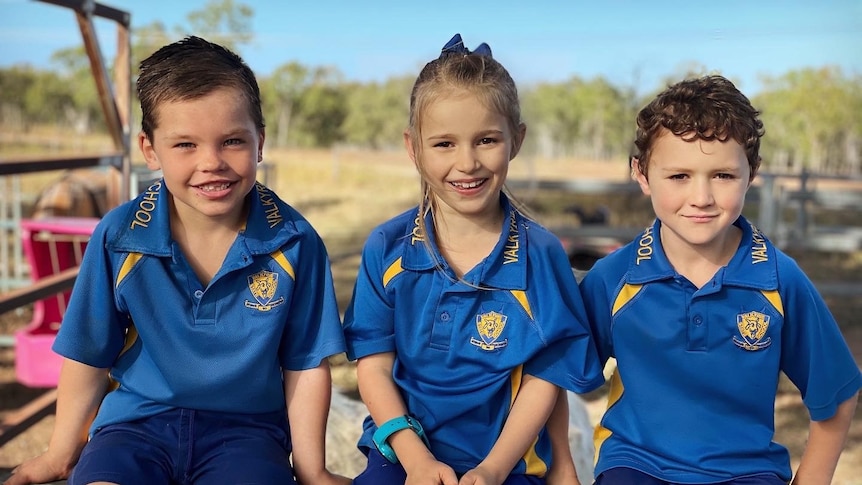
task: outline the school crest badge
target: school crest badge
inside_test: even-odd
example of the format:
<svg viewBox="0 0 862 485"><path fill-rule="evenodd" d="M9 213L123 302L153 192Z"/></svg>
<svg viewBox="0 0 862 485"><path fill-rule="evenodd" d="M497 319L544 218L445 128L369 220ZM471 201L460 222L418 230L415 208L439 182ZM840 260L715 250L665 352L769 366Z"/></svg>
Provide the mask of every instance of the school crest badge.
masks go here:
<svg viewBox="0 0 862 485"><path fill-rule="evenodd" d="M265 312L283 303L284 299L283 297L278 298L277 300L273 301L278 285L278 274L267 271L261 271L248 277L248 286L250 291L256 302L246 300L244 306Z"/></svg>
<svg viewBox="0 0 862 485"><path fill-rule="evenodd" d="M476 325L480 339L472 338L470 340L471 344L488 351L500 349L507 345L507 338L501 341L497 341L501 335L506 325L508 316L492 311L487 313L481 314L476 316Z"/></svg>
<svg viewBox="0 0 862 485"><path fill-rule="evenodd" d="M756 351L768 347L771 343L771 338L764 338L769 326L770 320L770 316L755 311L737 315L737 327L739 331L739 336L734 336L733 341L737 346L745 350L752 351Z"/></svg>

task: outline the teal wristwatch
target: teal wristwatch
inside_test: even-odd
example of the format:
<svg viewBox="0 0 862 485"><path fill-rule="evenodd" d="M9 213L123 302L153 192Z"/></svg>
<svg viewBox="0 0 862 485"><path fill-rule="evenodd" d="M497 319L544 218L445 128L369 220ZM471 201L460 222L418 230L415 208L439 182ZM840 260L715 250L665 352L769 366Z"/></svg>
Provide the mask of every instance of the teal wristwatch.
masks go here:
<svg viewBox="0 0 862 485"><path fill-rule="evenodd" d="M398 459L394 451L386 440L394 433L407 428L411 429L424 441L425 445L430 447L429 442L421 425L416 419L408 415L404 415L392 419L379 426L372 436L373 441L378 450L386 459L392 463L398 463Z"/></svg>

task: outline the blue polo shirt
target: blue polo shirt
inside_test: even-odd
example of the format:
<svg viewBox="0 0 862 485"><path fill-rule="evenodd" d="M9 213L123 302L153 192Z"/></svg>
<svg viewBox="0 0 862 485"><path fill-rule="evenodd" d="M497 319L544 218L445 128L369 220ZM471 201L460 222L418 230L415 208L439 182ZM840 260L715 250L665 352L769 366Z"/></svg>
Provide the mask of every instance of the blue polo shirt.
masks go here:
<svg viewBox="0 0 862 485"><path fill-rule="evenodd" d="M376 228L366 241L352 301L345 315L344 328L349 358L355 359L382 352L395 352L393 376L410 414L417 418L428 434L433 455L459 472L466 472L481 463L497 439L525 373L579 393L596 389L604 381L588 329L576 282L560 242L554 235L516 211L504 195L501 202L507 218L498 243L489 255L459 281L436 249L430 254L413 208ZM512 473L543 475L550 462L550 447L545 431ZM376 428L369 416L359 446L373 448L371 437ZM429 214L425 227L434 228ZM432 233L430 243L436 248Z"/></svg>
<svg viewBox="0 0 862 485"><path fill-rule="evenodd" d="M246 227L237 236L220 269L208 285L202 285L170 232L170 193L159 180L135 199L111 211L100 222L89 241L69 305L53 347L62 356L96 367L108 368L116 388L106 395L91 429L150 416L176 407L244 414L274 412L285 408L282 370L301 370L316 367L325 357L345 351L327 253L319 236L299 213L278 198L273 192L258 183L249 195Z"/></svg>
<svg viewBox="0 0 862 485"><path fill-rule="evenodd" d="M599 261L580 284L602 362L616 357L617 369L611 380L608 408L596 430L597 474L613 467L630 467L664 480L679 483L710 483L770 472L789 482L791 476L788 450L774 441L774 406L780 373L784 372L799 389L813 421L833 417L839 404L852 396L862 385L861 373L827 307L801 268L742 217L735 222L743 234L738 250L727 265L699 289L672 269L659 241L660 220L628 245Z"/></svg>

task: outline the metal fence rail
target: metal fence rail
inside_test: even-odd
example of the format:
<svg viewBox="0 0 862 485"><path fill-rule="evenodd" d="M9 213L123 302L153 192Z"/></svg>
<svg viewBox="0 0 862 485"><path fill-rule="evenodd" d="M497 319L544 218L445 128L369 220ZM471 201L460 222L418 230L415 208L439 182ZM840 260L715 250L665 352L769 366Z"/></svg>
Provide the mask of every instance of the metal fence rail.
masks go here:
<svg viewBox="0 0 862 485"><path fill-rule="evenodd" d="M765 172L758 175L746 198L747 206L757 212L752 221L779 247L844 252L862 250L862 179L822 176L805 172L798 174L776 174ZM513 190L526 192L559 191L580 195L603 195L634 196L640 193L640 187L634 182L615 182L595 180L512 180L508 184ZM638 233L640 228L624 228L601 226L582 229L595 235L615 236ZM817 221L830 213L844 213L842 219L850 222L840 225L826 225ZM843 182L842 187L825 189L816 188L820 181L829 183Z"/></svg>
<svg viewBox="0 0 862 485"><path fill-rule="evenodd" d="M130 141L131 75L130 15L126 12L89 0L40 0L41 2L74 10L95 83L106 125L114 146L113 153L45 159L8 159L0 162L0 174L3 178L2 210L3 252L11 247L20 254L21 228L21 209L20 191L15 189L19 174L64 169L98 166L109 166L122 172L120 193L120 201L129 199L131 178ZM38 280L27 286L0 295L0 313L5 313L72 288L79 269L75 267ZM25 430L54 408L55 391L47 391L44 395L18 410L7 415L0 423L0 447ZM113 66L114 78L109 77L95 31L94 21L96 17L112 20L117 27L117 45L115 61ZM7 266L12 259L4 252L3 264ZM6 190L7 182L12 188L11 193Z"/></svg>

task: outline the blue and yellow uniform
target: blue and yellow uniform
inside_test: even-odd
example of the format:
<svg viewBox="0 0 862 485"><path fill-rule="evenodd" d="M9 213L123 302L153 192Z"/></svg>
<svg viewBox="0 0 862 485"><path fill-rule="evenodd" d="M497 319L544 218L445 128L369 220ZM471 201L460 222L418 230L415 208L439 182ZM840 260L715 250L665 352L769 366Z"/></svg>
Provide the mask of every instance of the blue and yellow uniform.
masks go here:
<svg viewBox="0 0 862 485"><path fill-rule="evenodd" d="M246 227L239 233L217 274L207 286L201 284L176 242L171 239L169 192L159 180L136 198L105 215L90 239L72 296L53 349L65 357L99 368L108 368L117 388L106 395L90 432L110 424L127 422L179 408L248 415L277 412L285 410L282 370L300 370L317 367L325 357L345 351L327 254L320 237L302 216L260 183L250 192Z"/></svg>
<svg viewBox="0 0 862 485"><path fill-rule="evenodd" d="M787 449L774 442L774 403L781 371L799 388L813 421L832 418L838 405L854 395L862 383L860 372L828 308L800 267L741 216L735 223L743 233L739 248L726 267L722 268L700 289L674 271L660 245L658 220L631 243L599 261L580 284L602 362L616 357L618 366L611 380L608 408L596 430L597 475L611 468L628 467L667 481L679 483L712 483L748 476L775 474L786 482L792 477Z"/></svg>
<svg viewBox="0 0 862 485"><path fill-rule="evenodd" d="M382 352L395 352L393 376L409 412L425 428L434 457L461 474L477 466L492 448L503 426L524 374L532 375L575 392L589 392L604 383L575 280L558 239L542 227L522 216L503 195L501 202L506 218L500 239L490 255L459 280L440 255L431 234L432 255L421 232L415 207L374 229L365 244L353 298L345 317L344 331L350 360ZM550 462L550 445L545 432L513 470L513 474L543 475ZM365 422L359 448L375 449L371 437L377 428L369 416ZM428 214L425 227L434 228Z"/></svg>

